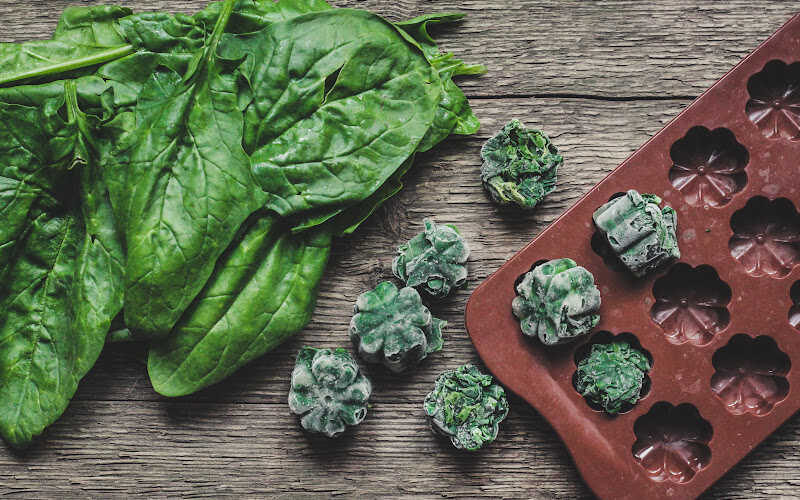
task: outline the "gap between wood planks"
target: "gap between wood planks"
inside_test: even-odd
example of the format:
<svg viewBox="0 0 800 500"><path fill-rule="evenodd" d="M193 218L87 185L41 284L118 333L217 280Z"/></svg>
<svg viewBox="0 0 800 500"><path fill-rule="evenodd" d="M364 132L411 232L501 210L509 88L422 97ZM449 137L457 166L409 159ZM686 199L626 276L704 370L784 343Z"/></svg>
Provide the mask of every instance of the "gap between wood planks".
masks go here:
<svg viewBox="0 0 800 500"><path fill-rule="evenodd" d="M466 95L469 100L491 100L514 99L561 99L594 100L616 102L649 101L664 101L687 100L691 101L695 100L698 96L686 95L675 95L657 96L653 95L635 96L613 96L590 94L562 93L538 93L526 94L491 95L471 94Z"/></svg>

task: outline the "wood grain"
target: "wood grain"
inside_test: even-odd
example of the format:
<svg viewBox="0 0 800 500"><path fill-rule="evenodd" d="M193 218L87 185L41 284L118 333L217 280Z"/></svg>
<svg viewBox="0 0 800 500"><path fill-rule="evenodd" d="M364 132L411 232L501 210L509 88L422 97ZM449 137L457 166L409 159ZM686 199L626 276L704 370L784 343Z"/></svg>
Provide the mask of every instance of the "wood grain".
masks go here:
<svg viewBox="0 0 800 500"><path fill-rule="evenodd" d="M653 98L697 96L786 21L798 9L792 2L739 0L728 1L666 0L650 2L552 0L337 0L336 6L367 8L393 19L407 18L424 12L461 11L469 15L458 28L444 28L438 37L444 46L466 60L485 63L491 71L485 77L465 82L463 86L469 95L488 97L555 94ZM0 0L0 18L4 22L0 41L15 41L46 37L55 26L58 14L66 5L103 3L83 0ZM136 0L122 3L140 10L161 10L194 12L206 4L206 0Z"/></svg>
<svg viewBox="0 0 800 500"><path fill-rule="evenodd" d="M395 19L432 11L461 10L471 14L461 26L440 33L446 47L467 60L487 63L490 74L462 82L484 127L475 137L453 139L420 158L404 192L379 211L354 237L336 244L312 324L294 338L223 383L190 397L168 400L151 391L143 364L144 349L135 345L109 346L81 387L67 413L24 455L0 449L0 494L28 497L211 496L376 496L576 498L590 496L551 428L523 401L512 397L512 411L497 443L476 455L457 454L428 431L420 404L439 372L478 359L463 327L463 311L469 292L648 138L790 16L794 5L782 2L672 0L652 3L502 0L431 1L345 0L336 5L373 9ZM372 408L363 426L335 443L309 440L301 433L285 402L294 354L301 345L349 346L347 328L356 296L391 275L390 265L396 246L419 231L423 216L457 224L472 245L469 286L433 308L434 314L447 320L445 350L430 357L416 373L398 381L379 369L365 368L376 385ZM511 117L547 130L566 158L557 189L534 213L522 215L497 209L486 197L479 183L480 145ZM800 478L800 421L792 419L707 493L709 498L767 498L795 495ZM94 2L0 0L1 41L47 37L65 5ZM205 5L203 1L143 0L125 3L139 10L158 9L191 12Z"/></svg>

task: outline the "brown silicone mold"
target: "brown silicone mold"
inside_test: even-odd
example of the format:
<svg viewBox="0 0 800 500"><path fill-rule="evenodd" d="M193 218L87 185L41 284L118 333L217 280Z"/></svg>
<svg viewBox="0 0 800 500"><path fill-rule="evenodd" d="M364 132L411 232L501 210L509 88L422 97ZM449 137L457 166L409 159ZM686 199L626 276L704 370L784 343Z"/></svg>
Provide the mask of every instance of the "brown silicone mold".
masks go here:
<svg viewBox="0 0 800 500"><path fill-rule="evenodd" d="M602 498L693 498L705 490L800 408L800 375L793 365L800 362L800 97L800 15L787 24L685 110L474 291L466 310L466 327L485 365L504 385L535 407L561 436L589 487ZM538 261L567 256L592 272L602 295L601 320L591 335L571 344L550 348L523 336L511 309L515 282ZM656 194L677 210L681 260L638 281L622 268L594 232L592 211L617 194L630 189ZM653 362L641 400L628 411L612 417L590 406L572 386L576 364L592 342L606 342L613 338L626 338L648 353Z"/></svg>

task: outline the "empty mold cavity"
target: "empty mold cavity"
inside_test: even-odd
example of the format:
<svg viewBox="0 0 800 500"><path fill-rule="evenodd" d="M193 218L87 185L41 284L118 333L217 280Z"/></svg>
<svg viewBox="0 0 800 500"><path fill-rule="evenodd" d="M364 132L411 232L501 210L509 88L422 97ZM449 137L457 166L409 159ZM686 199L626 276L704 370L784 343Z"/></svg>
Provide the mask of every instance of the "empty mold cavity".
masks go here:
<svg viewBox="0 0 800 500"><path fill-rule="evenodd" d="M737 415L748 413L759 416L768 414L777 403L786 398L789 390L789 384L786 377L791 365L789 357L779 349L774 340L766 335L754 338L744 334L736 334L727 345L719 349L712 358L713 365L716 370L711 380L711 389L722 402L730 413Z"/></svg>
<svg viewBox="0 0 800 500"><path fill-rule="evenodd" d="M789 311L789 321L791 325L795 328L800 329L800 281L796 281L791 288L790 293L790 297L792 301L792 305Z"/></svg>
<svg viewBox="0 0 800 500"><path fill-rule="evenodd" d="M774 60L767 63L762 71L752 76L749 80L747 86L750 98L747 103L745 110L749 119L762 133L766 137L772 139L782 138L794 141L800 139L800 63L787 64L779 60Z"/></svg>
<svg viewBox="0 0 800 500"><path fill-rule="evenodd" d="M666 275L656 280L653 289L655 302L650 311L651 317L663 330L668 341L677 345L688 343L699 346L708 344L716 334L725 329L729 325L730 315L727 308L732 296L731 288L720 278L714 268L708 265L702 265L694 268L684 263L678 263L672 267Z"/></svg>
<svg viewBox="0 0 800 500"><path fill-rule="evenodd" d="M734 234L729 243L730 254L742 265L747 273L755 277L768 276L777 278L785 276L791 272L792 268L800 263L800 217L791 201L785 198L770 200L764 197L758 196L749 200L746 205L732 216L730 224Z"/></svg>
<svg viewBox="0 0 800 500"><path fill-rule="evenodd" d="M637 337L630 332L626 332L615 335L608 331L600 331L592 335L590 341L582 345L575 351L574 358L576 368L579 363L589 355L592 346L596 344L606 344L623 341L628 343L632 347L642 352L648 359L650 363L650 369L652 370L654 362L651 353L642 347ZM649 374L645 374L644 380L637 404L641 403L641 400L645 398L650 391L651 385L651 381ZM603 412L604 410L601 406L586 398L584 398L588 406L594 411ZM629 412L635 405L627 404L619 413L621 414ZM573 388L577 387L577 370L573 376Z"/></svg>
<svg viewBox="0 0 800 500"><path fill-rule="evenodd" d="M632 448L633 455L652 480L660 482L669 481L676 483L684 483L690 480L711 462L711 451L708 445L713 433L712 426L704 419L693 405L686 403L675 406L667 402L660 402L653 405L649 412L636 420L634 427L636 440Z"/></svg>
<svg viewBox="0 0 800 500"><path fill-rule="evenodd" d="M675 142L671 148L670 153L673 164L669 172L670 183L683 195L685 202L691 206L706 206L717 207L727 204L736 193L742 190L747 182L746 166L749 160L749 154L746 148L738 142L730 129L718 128L712 131L701 126L691 128L684 137Z"/></svg>

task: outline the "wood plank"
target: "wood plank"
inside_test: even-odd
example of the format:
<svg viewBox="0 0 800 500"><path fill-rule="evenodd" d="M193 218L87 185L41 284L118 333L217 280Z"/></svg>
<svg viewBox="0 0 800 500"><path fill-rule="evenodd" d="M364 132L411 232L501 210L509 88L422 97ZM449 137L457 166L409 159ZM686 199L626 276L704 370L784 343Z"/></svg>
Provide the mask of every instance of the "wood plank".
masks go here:
<svg viewBox="0 0 800 500"><path fill-rule="evenodd" d="M548 426L528 407L513 397L513 410L504 425L502 437L495 444L474 456L456 452L430 434L419 410L410 411L398 404L376 404L359 430L333 443L297 439L295 423L282 404L206 404L181 401L125 403L121 402L75 402L60 421L51 428L48 440L30 449L25 458L0 456L0 491L4 494L30 498L91 496L107 498L128 495L171 496L271 496L284 494L289 498L338 495L450 497L491 496L506 498L580 498L590 496L569 464L567 454ZM796 449L800 431L795 424L781 429L713 489L708 498L754 499L796 496Z"/></svg>
<svg viewBox="0 0 800 500"><path fill-rule="evenodd" d="M484 96L575 94L614 97L636 97L697 96L798 11L796 4L774 0L762 1L736 0L727 2L670 0L647 2L556 0L502 0L490 2L483 0L405 0L388 2L384 0L333 0L333 4L343 7L368 8L396 20L427 12L458 10L468 13L466 21L457 28L445 29L438 37L446 48L468 61L485 63L490 71L484 77L465 80L463 86L471 96ZM0 0L0 17L4 26L0 41L17 41L47 36L55 26L57 14L67 5L105 3L100 0L38 0L27 2ZM139 10L159 10L194 12L206 4L205 0L141 0L127 3Z"/></svg>
<svg viewBox="0 0 800 500"><path fill-rule="evenodd" d="M321 495L414 495L449 497L477 496L544 498L587 496L586 489L564 462L568 460L562 446L539 417L521 403L505 424L503 442L474 456L458 453L431 435L418 407L411 411L402 404L375 404L359 430L333 442L308 440L298 434L295 422L284 404L199 404L177 400L164 403L143 401L133 405L122 402L75 402L61 420L51 428L49 441L30 450L25 461L0 457L0 479L4 492L21 496L131 495L192 496L248 495L261 497L285 494L290 497Z"/></svg>

